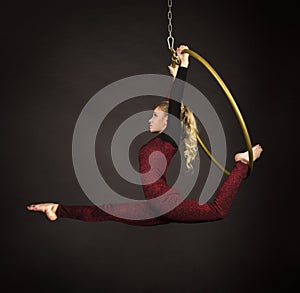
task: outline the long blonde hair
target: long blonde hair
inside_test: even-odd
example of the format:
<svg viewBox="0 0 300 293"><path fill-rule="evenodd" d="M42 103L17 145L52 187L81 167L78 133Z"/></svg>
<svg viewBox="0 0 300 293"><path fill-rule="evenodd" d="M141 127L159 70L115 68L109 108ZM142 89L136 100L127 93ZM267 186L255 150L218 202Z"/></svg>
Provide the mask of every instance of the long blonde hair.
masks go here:
<svg viewBox="0 0 300 293"><path fill-rule="evenodd" d="M180 120L183 127L183 134L184 152L184 156L186 160L186 166L188 170L193 170L193 163L197 156L198 152L198 143L197 139L198 131L196 120L193 113L190 108L186 107L183 103L181 103ZM162 101L158 106L161 110L167 113L168 112L169 102L167 101Z"/></svg>

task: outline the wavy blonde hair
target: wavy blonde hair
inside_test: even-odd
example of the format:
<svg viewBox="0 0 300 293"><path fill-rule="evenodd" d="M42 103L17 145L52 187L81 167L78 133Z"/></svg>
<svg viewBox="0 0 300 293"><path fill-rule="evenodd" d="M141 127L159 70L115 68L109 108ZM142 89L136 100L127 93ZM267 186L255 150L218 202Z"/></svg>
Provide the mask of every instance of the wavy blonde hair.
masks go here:
<svg viewBox="0 0 300 293"><path fill-rule="evenodd" d="M184 156L186 160L186 165L187 169L192 171L193 169L193 163L197 156L198 150L198 140L197 142L198 129L197 125L196 120L193 113L190 108L186 107L183 103L181 103L180 120L183 127L183 134L184 152ZM158 106L161 110L167 113L168 112L169 102L167 101L162 101Z"/></svg>

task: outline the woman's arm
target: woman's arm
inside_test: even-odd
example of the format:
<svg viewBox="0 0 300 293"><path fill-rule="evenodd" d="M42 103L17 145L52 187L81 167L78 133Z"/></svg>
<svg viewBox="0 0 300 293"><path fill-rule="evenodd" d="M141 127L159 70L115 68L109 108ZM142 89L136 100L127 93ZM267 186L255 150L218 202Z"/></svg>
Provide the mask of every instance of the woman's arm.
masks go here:
<svg viewBox="0 0 300 293"><path fill-rule="evenodd" d="M174 140L177 145L179 144L181 128L180 117L180 112L181 103L183 99L183 93L185 81L187 76L187 72L189 63L189 55L186 53L182 54L181 51L189 47L182 45L177 49L177 53L181 61L180 67L178 65L174 68L169 65L170 74L174 76L174 80L169 98L168 121L167 127L164 132L170 137Z"/></svg>

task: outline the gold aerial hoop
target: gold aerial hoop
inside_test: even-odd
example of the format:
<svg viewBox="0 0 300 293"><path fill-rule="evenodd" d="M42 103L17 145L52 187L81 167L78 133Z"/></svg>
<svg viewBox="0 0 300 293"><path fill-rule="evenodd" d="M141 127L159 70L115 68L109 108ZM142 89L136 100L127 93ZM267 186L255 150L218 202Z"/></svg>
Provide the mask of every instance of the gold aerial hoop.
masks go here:
<svg viewBox="0 0 300 293"><path fill-rule="evenodd" d="M226 95L235 113L240 125L247 145L249 156L249 165L250 169L248 175L252 172L253 168L253 158L252 145L248 131L245 123L241 113L233 97L224 82L218 74L214 69L205 59L195 52L189 49L184 49L181 53L187 53L205 66L213 76L219 84ZM197 137L198 141L205 152L210 158L227 176L231 173L223 167L212 155L199 136L198 134ZM176 51L171 47L172 56L171 60L172 60L173 65L180 65L180 60L176 53Z"/></svg>

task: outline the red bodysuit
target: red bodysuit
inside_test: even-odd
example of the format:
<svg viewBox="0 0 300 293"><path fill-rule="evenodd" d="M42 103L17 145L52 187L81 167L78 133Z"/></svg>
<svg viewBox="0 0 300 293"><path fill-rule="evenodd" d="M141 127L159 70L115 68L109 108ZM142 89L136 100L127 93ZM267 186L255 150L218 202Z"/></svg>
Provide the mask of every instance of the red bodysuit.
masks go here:
<svg viewBox="0 0 300 293"><path fill-rule="evenodd" d="M217 190L217 194L212 202L201 204L196 200L190 199L185 199L173 188L168 185L166 179L166 171L173 157L178 150L177 143L179 141L181 125L179 119L171 120L169 116L168 122L167 131L158 135L142 146L139 152L139 172L148 176L142 176L143 191L147 200L156 198L166 193L161 203L152 203L151 208L157 211L161 215L154 218L138 220L125 219L121 217L114 216L114 214L121 214L125 212L135 218L134 213L140 213L139 209L143 207L143 204L133 202L129 204L111 204L105 205L105 209L100 208L96 205L82 206L59 205L56 213L59 218L71 218L89 222L108 221L116 221L132 225L149 226L167 224L172 222L183 223L195 223L219 220L226 216L242 182L247 176L249 166L241 162L236 162L234 167L229 175ZM169 100L169 113L179 118L180 116L180 104L179 100L183 90L183 85L182 80L186 80L187 69L180 67L172 87L171 97ZM150 165L149 158L152 153L157 151L163 153L165 157L167 166L161 163L159 158L152 160ZM168 206L176 207L163 214L159 210L164 210ZM110 209L113 213L108 213ZM172 140L168 134L171 134Z"/></svg>

